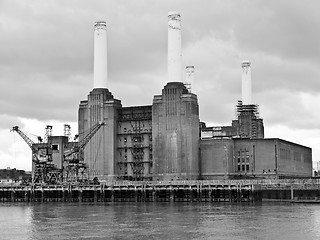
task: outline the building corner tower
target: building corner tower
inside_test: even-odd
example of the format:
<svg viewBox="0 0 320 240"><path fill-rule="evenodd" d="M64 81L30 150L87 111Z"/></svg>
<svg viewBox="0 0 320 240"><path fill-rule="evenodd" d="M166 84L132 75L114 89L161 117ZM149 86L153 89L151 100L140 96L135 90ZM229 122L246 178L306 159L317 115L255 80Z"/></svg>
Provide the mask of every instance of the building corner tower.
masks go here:
<svg viewBox="0 0 320 240"><path fill-rule="evenodd" d="M252 103L252 93L251 70L251 65L250 61L243 61L241 66L242 70L241 80L242 82L241 87L242 85L242 100L238 102L236 107L237 119L232 121L232 125L236 132L236 136L240 138L247 138L251 139L258 138L264 138L264 129L263 120L259 116L259 106Z"/></svg>
<svg viewBox="0 0 320 240"><path fill-rule="evenodd" d="M117 148L116 144L117 134L118 109L122 107L120 100L114 99L113 95L107 88L107 29L106 22L100 21L95 23L94 28L94 80L93 89L89 94L87 100L81 101L79 106L78 117L78 121L79 141L81 141L92 128L100 122L104 122L106 124L100 128L98 132L94 135L86 146L84 152L84 160L88 167L89 178L92 179L96 177L100 180L113 180L115 177L115 166L117 154Z"/></svg>
<svg viewBox="0 0 320 240"><path fill-rule="evenodd" d="M152 131L153 153L153 170L154 180L184 180L199 179L199 109L197 96L189 91L182 82L181 31L181 18L179 13L175 12L169 12L168 17L168 83L164 87L161 95L154 96L152 108Z"/></svg>

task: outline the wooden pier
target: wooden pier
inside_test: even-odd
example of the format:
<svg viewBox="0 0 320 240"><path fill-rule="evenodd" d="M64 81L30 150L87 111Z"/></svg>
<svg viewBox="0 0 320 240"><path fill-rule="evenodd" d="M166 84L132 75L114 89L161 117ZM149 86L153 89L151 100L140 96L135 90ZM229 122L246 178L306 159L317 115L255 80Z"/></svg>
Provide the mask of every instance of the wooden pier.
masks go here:
<svg viewBox="0 0 320 240"><path fill-rule="evenodd" d="M320 199L320 179L287 179L283 180L279 179L255 179L251 180L209 180L187 181L121 181L105 182L98 185L71 184L55 185L33 185L25 186L10 184L12 185L0 185L0 202L253 202L265 200L270 200L291 201L295 199Z"/></svg>
<svg viewBox="0 0 320 240"><path fill-rule="evenodd" d="M259 196L254 190L254 186L246 184L245 185L223 184L211 184L200 181L183 181L179 182L119 182L111 184L89 185L45 185L23 186L0 186L0 202L251 202L261 200Z"/></svg>

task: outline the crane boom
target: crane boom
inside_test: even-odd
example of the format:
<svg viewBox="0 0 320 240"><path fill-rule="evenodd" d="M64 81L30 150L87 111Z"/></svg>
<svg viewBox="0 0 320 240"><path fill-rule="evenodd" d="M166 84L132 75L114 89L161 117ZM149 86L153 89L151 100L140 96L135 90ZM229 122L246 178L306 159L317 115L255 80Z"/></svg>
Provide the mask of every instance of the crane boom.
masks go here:
<svg viewBox="0 0 320 240"><path fill-rule="evenodd" d="M106 124L103 122L99 122L90 129L88 134L84 136L82 140L77 143L73 143L75 144L69 149L65 151L63 156L66 163L65 166L64 177L64 181L69 182L81 182L86 181L88 180L87 169L87 165L84 161L84 149L90 140L96 133L100 128L102 126Z"/></svg>
<svg viewBox="0 0 320 240"><path fill-rule="evenodd" d="M34 142L22 132L19 128L19 126L15 126L9 131L16 131L23 139L31 149L33 153L37 151L38 150L36 146L35 148Z"/></svg>
<svg viewBox="0 0 320 240"><path fill-rule="evenodd" d="M38 137L39 143L36 144L19 129L19 126L15 126L10 130L17 132L23 139L31 149L32 151L33 170L32 173L32 183L57 183L61 182L62 174L61 170L56 168L52 161L52 151L50 143L42 143L41 138L42 137Z"/></svg>
<svg viewBox="0 0 320 240"><path fill-rule="evenodd" d="M32 161L36 163L40 162L44 162L51 161L51 152L50 145L47 143L40 143L36 144L27 136L19 129L19 126L15 126L10 130L16 132L20 135L30 148L32 151ZM39 136L38 139L41 139Z"/></svg>
<svg viewBox="0 0 320 240"><path fill-rule="evenodd" d="M87 144L90 140L100 128L102 126L106 123L102 122L98 122L100 123L97 123L85 137L80 141L78 145L80 149L84 149Z"/></svg>
<svg viewBox="0 0 320 240"><path fill-rule="evenodd" d="M90 140L100 128L102 126L106 124L104 122L100 122L98 123L90 129L89 133L79 142L70 149L65 151L64 153L64 157L67 157L77 152L79 152L83 151L85 147L88 143Z"/></svg>

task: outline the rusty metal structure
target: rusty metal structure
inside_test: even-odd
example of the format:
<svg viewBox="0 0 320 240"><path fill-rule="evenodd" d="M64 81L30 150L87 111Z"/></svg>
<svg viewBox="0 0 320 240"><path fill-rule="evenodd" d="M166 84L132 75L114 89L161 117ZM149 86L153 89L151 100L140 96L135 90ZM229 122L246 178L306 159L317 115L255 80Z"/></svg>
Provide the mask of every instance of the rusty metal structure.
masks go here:
<svg viewBox="0 0 320 240"><path fill-rule="evenodd" d="M49 137L45 138L48 140L46 142L42 142L42 138L38 137L39 143L35 143L24 133L19 129L19 126L15 126L10 130L16 132L20 135L30 148L32 151L32 163L33 167L32 176L32 183L37 184L37 183L41 184L43 183L58 184L62 182L62 170L57 168L52 162L52 151ZM51 126L50 130L53 128Z"/></svg>
<svg viewBox="0 0 320 240"><path fill-rule="evenodd" d="M63 151L63 159L64 163L62 167L57 167L53 162L53 152L55 151L51 142L52 138L52 126L46 126L45 141L44 143L41 137L38 137L38 143L33 142L25 133L20 130L19 126L14 126L11 131L17 132L30 148L32 151L32 184L61 184L67 182L86 182L88 179L87 166L84 162L83 152L85 147L90 140L105 122L99 122L88 131L81 141L69 143L65 146L61 146L61 150Z"/></svg>
<svg viewBox="0 0 320 240"><path fill-rule="evenodd" d="M131 151L132 155L132 161L128 162L130 165L132 170L133 176L134 179L138 180L142 179L144 170L144 146L143 141L144 143L144 137L142 133L142 125L143 125L142 121L135 121L133 126L132 145Z"/></svg>
<svg viewBox="0 0 320 240"><path fill-rule="evenodd" d="M152 111L151 106L141 106L139 107L130 107L122 108L119 112L119 128L117 136L119 140L117 148L119 156L119 160L117 165L118 173L118 178L122 180L151 180L152 158L152 125L151 121L152 117Z"/></svg>
<svg viewBox="0 0 320 240"><path fill-rule="evenodd" d="M73 144L71 148L64 151L63 157L64 159L65 164L64 169L64 181L67 182L86 182L88 179L87 165L84 161L84 154L83 152L85 147L88 143L90 140L96 133L105 123L103 122L99 122L89 130L87 134L78 142L73 142Z"/></svg>

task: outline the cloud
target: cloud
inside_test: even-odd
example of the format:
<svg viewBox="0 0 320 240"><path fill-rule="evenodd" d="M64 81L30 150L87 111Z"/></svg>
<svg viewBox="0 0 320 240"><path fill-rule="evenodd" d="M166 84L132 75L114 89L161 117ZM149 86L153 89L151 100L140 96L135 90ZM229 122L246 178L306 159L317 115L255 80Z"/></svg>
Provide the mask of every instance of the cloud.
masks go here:
<svg viewBox="0 0 320 240"><path fill-rule="evenodd" d="M281 124L288 127L310 129L319 127L319 123L317 122L317 118L310 106L315 107L316 103L309 97L302 93L298 94L285 91L281 90L274 90L272 94L268 93L270 103L265 107L261 107L261 114L264 119L267 126L277 125ZM313 99L318 99L319 95L318 97Z"/></svg>
<svg viewBox="0 0 320 240"><path fill-rule="evenodd" d="M260 105L261 116L264 120L266 133L279 125L307 134L309 130L318 131L320 115L316 112L320 89L320 50L319 46L320 39L318 10L320 3L314 0L306 1L249 1L245 0L233 1L207 0L198 1L178 0L149 1L145 0L101 1L68 0L64 1L20 0L0 1L0 45L5 47L0 47L0 106L1 112L0 131L10 128L16 123L24 127L47 125L52 121L65 122L76 122L79 102L86 99L93 85L93 25L95 21L103 20L107 21L108 37L108 87L115 97L122 101L123 106L142 105L150 105L154 95L159 94L167 81L167 13L173 10L180 11L182 18L182 30L183 64L195 66L195 81L193 89L198 96L201 120L216 125L229 125L234 117L235 106L241 95L241 61L248 58L252 63L253 100ZM38 125L29 123L23 126L26 121L38 121Z"/></svg>
<svg viewBox="0 0 320 240"><path fill-rule="evenodd" d="M301 1L257 1L249 3L251 5L245 4L238 11L243 13L241 21L235 21L234 32L235 37L239 46L249 51L257 51L278 56L285 59L312 61L319 62L320 49L316 47L320 39L320 33L314 29L319 29L320 25L320 20L316 9L320 7L320 3L316 1L301 2Z"/></svg>
<svg viewBox="0 0 320 240"><path fill-rule="evenodd" d="M17 126L24 127L24 123L22 121L19 117L15 117L7 114L0 114L0 131L3 130L7 130L9 131L13 126Z"/></svg>
<svg viewBox="0 0 320 240"><path fill-rule="evenodd" d="M0 94L3 96L0 100L0 108L8 114L15 116L21 116L31 118L37 118L42 120L55 119L68 120L75 121L77 114L76 110L81 99L85 97L87 93L83 88L90 86L92 77L91 75L87 76L83 75L75 75L65 79L65 81L60 83L50 76L42 74L36 74L24 77L23 79L12 74L11 76L13 81L2 83L0 85Z"/></svg>

